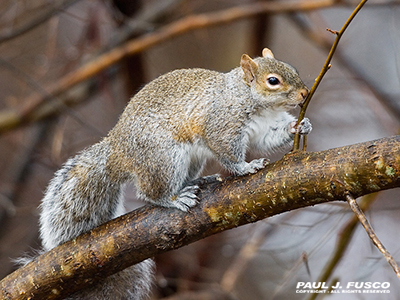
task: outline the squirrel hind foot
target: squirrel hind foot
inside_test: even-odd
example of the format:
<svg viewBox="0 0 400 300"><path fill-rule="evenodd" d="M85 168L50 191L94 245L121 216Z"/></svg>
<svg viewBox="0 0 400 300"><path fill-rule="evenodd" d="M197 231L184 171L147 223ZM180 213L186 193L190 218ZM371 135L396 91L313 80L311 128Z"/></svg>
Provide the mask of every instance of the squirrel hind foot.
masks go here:
<svg viewBox="0 0 400 300"><path fill-rule="evenodd" d="M196 205L197 205L198 201L197 193L198 193L200 189L198 185L190 185L185 187L176 195L177 196L172 197L171 202L170 201L171 206L183 211L187 212L190 208Z"/></svg>

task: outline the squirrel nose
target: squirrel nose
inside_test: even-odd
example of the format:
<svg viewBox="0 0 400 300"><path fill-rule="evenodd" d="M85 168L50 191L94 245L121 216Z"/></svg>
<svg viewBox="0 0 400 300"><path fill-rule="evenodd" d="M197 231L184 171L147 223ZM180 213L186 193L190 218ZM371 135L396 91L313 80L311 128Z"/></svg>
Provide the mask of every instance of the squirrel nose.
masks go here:
<svg viewBox="0 0 400 300"><path fill-rule="evenodd" d="M306 88L305 88L301 90L300 93L304 100L305 100L309 92L310 91Z"/></svg>
<svg viewBox="0 0 400 300"><path fill-rule="evenodd" d="M300 94L302 98L300 103L299 106L302 107L305 100L308 95L309 91L307 88L304 88L300 90Z"/></svg>

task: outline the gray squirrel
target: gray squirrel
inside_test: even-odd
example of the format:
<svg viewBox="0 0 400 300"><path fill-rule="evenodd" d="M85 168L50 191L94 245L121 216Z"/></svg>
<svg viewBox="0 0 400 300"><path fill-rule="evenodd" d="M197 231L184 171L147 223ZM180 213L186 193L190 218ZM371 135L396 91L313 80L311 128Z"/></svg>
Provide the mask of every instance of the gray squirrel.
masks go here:
<svg viewBox="0 0 400 300"><path fill-rule="evenodd" d="M236 176L254 173L265 166L267 162L265 158L245 162L246 150L251 149L267 154L276 149L291 145L295 132L306 135L313 129L307 117L297 127L295 118L286 112L304 103L308 90L293 67L274 58L271 51L266 48L262 52L262 56L254 59L243 53L240 66L227 73L222 73L204 69L183 69L170 72L157 78L146 85L131 99L116 125L105 138L68 160L50 182L41 204L40 233L45 252L124 213L122 190L123 185L129 182L134 184L139 198L156 205L187 211L198 202L196 194L199 188L196 181L207 159L214 158L224 167ZM151 286L154 266L153 260L148 259L109 277L85 290L77 292L68 299L146 299ZM217 180L216 176L206 177L208 181Z"/></svg>

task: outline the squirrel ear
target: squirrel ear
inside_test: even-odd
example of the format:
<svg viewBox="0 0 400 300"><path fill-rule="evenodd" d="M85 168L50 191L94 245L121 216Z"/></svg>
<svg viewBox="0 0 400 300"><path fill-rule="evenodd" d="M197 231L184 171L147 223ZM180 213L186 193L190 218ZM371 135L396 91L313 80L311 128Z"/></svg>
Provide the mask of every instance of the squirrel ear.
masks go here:
<svg viewBox="0 0 400 300"><path fill-rule="evenodd" d="M262 56L265 58L274 58L274 56L271 50L267 48L264 48L262 52Z"/></svg>
<svg viewBox="0 0 400 300"><path fill-rule="evenodd" d="M244 78L247 84L250 85L253 81L255 78L255 74L258 68L258 66L256 62L250 58L247 54L243 54L241 58L241 60L240 64L242 69L244 73Z"/></svg>

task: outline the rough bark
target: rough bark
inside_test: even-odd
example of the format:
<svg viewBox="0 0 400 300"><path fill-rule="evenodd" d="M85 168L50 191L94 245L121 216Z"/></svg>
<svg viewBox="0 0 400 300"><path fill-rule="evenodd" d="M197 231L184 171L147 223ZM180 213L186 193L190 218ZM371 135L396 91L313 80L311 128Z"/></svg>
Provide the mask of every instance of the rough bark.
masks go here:
<svg viewBox="0 0 400 300"><path fill-rule="evenodd" d="M400 186L400 136L396 136L319 152L298 152L284 156L281 160L271 164L256 174L239 177L233 177L203 186L199 196L201 202L188 213L159 207L146 206L111 221L93 230L42 255L24 267L11 274L0 282L0 299L59 299L96 281L152 256L180 247L219 232L298 208L336 200L344 200L349 192L355 197Z"/></svg>

